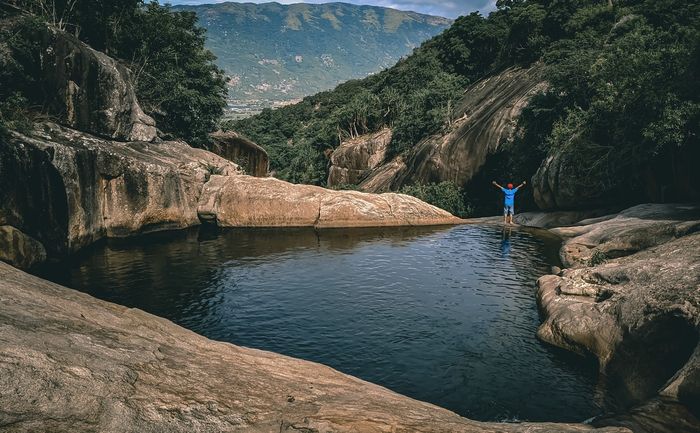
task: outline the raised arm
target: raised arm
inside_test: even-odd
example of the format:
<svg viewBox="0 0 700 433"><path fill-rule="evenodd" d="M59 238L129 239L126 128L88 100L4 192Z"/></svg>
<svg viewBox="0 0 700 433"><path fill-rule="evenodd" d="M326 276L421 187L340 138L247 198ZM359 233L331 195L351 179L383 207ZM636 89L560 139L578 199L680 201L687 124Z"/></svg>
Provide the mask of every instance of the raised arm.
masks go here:
<svg viewBox="0 0 700 433"><path fill-rule="evenodd" d="M527 183L528 182L524 181L516 188L519 189L527 184Z"/></svg>
<svg viewBox="0 0 700 433"><path fill-rule="evenodd" d="M504 188L497 183L498 182L493 181L492 180L492 184L500 189L502 189Z"/></svg>

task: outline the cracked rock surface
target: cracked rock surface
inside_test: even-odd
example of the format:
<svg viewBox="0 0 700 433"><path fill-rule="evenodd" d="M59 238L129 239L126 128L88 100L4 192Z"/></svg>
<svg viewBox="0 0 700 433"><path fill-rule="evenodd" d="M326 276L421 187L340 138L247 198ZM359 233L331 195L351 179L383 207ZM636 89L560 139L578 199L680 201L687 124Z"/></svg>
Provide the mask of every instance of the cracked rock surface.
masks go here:
<svg viewBox="0 0 700 433"><path fill-rule="evenodd" d="M564 242L561 255L566 265L575 266L556 275L543 276L538 281L538 304L545 318L538 331L538 337L544 341L571 351L594 354L600 362L602 386L615 396L616 403L623 411L635 406L644 405L629 413L631 417L646 421L647 430L632 422L623 425L637 426L637 431L697 431L700 425L697 418L700 413L700 274L700 222L697 218L698 207L693 205L657 205L650 204L633 207L617 215L582 221L579 226L553 230L572 237ZM666 408L651 416L652 408L682 405L685 418L664 429L655 424L663 424L656 415L671 412ZM605 254L595 266L586 266L597 250Z"/></svg>
<svg viewBox="0 0 700 433"><path fill-rule="evenodd" d="M597 254L600 260L609 259L628 255L692 233L700 231L700 204L642 204L625 210L617 214L580 221L576 226L552 229L552 231L566 239L560 255L563 264L568 267L585 266Z"/></svg>

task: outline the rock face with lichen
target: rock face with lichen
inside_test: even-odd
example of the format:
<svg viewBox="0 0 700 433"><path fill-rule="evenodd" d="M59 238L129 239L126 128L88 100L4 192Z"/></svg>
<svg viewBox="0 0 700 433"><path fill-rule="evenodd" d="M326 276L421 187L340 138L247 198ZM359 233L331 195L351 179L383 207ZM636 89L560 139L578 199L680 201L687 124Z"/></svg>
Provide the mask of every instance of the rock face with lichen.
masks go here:
<svg viewBox="0 0 700 433"><path fill-rule="evenodd" d="M125 66L101 52L94 50L71 35L46 26L40 32L29 36L38 40L41 51L39 55L43 90L49 110L65 124L76 129L115 140L124 141L153 141L156 137L156 129L154 120L143 112L136 97L130 71Z"/></svg>
<svg viewBox="0 0 700 433"><path fill-rule="evenodd" d="M429 137L419 143L405 156L398 156L373 170L360 184L361 189L374 192L400 189L404 185L416 183L438 183L444 181L450 181L460 186L466 184L479 170L485 162L488 155L498 150L503 141L511 139L514 132L517 119L532 97L546 88L541 75L541 65L537 64L529 68L511 67L496 75L480 80L466 89L462 98L455 106L456 119L446 132Z"/></svg>
<svg viewBox="0 0 700 433"><path fill-rule="evenodd" d="M267 153L262 147L233 131L220 131L210 134L212 142L206 148L214 153L235 163L244 170L247 174L257 177L267 177L269 170L269 158Z"/></svg>
<svg viewBox="0 0 700 433"><path fill-rule="evenodd" d="M39 431L62 432L211 432L238 431L266 433L273 432L471 432L475 433L518 432L541 433L599 431L603 433L630 432L619 428L596 429L584 424L504 424L475 422L433 405L417 401L318 364L268 352L212 341L165 320L138 310L111 304L40 279L0 263L0 297L3 301L0 321L0 431L14 433Z"/></svg>
<svg viewBox="0 0 700 433"><path fill-rule="evenodd" d="M615 392L617 405L623 409L641 404L650 399L660 399L665 403L653 402L631 414L622 425L654 427L651 431L697 431L700 424L700 367L700 207L695 205L639 205L615 215L584 221L575 226L552 230L566 237L561 252L564 263L572 268L539 279L537 297L544 320L536 335L544 341L578 353L591 353L598 358L605 382L603 386ZM648 413L656 404L682 404L685 419L668 419L664 430L656 415Z"/></svg>
<svg viewBox="0 0 700 433"><path fill-rule="evenodd" d="M331 154L330 161L329 176L326 183L330 187L344 185L356 185L367 175L384 161L392 136L392 130L387 127L378 132L361 136L344 142Z"/></svg>

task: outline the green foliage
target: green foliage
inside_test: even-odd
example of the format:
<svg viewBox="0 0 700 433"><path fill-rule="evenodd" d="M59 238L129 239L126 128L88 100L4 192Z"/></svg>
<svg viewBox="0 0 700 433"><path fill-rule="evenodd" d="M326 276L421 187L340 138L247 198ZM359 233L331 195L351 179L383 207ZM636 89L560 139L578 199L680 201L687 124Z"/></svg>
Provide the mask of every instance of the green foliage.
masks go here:
<svg viewBox="0 0 700 433"><path fill-rule="evenodd" d="M40 17L59 29L72 33L96 49L110 53L116 42L123 33L123 25L131 21L139 7L143 4L143 0L7 0L10 6L35 16Z"/></svg>
<svg viewBox="0 0 700 433"><path fill-rule="evenodd" d="M121 58L129 59L133 66L138 97L145 112L155 118L160 129L195 145L201 145L207 141L207 134L216 128L217 122L223 113L226 88L223 73L214 63L215 58L212 53L204 49L205 31L197 26L195 13L188 12L172 12L169 7L150 2L146 7L138 10L129 22L124 24L115 50Z"/></svg>
<svg viewBox="0 0 700 433"><path fill-rule="evenodd" d="M442 42L438 41L437 44L444 47L437 52L442 62L446 66L447 70L462 76L477 77L483 76L492 69L494 61L494 55L502 49L504 39L508 29L501 21L494 19L487 19L475 12L469 15L458 18L452 26L442 34Z"/></svg>
<svg viewBox="0 0 700 433"><path fill-rule="evenodd" d="M24 36L36 31L41 22L31 17L25 17L0 25L0 134L4 134L9 130L17 130L24 132L31 127L33 115L30 111L31 106L30 99L36 98L41 88L41 78L31 66L36 63L35 57L39 50L36 42Z"/></svg>
<svg viewBox="0 0 700 433"><path fill-rule="evenodd" d="M425 185L414 185L404 186L400 191L401 193L413 196L433 205L449 212L456 216L464 218L470 216L472 212L471 207L466 203L462 188L449 181L444 181L437 184L434 183Z"/></svg>
<svg viewBox="0 0 700 433"><path fill-rule="evenodd" d="M27 132L32 126L31 118L28 107L28 100L17 92L6 97L0 98L0 135L4 135L10 130L15 130L21 132Z"/></svg>
<svg viewBox="0 0 700 433"><path fill-rule="evenodd" d="M592 267L597 266L603 264L608 261L608 256L603 252L599 250L595 250L595 251L592 255L587 261L587 266Z"/></svg>
<svg viewBox="0 0 700 433"><path fill-rule="evenodd" d="M625 2L627 7L613 10L598 5L578 10L567 24L569 28L576 31L571 38L555 43L545 58L550 64L547 75L552 85L549 93L554 96L558 118L551 118L550 127L543 126L538 134L546 133L547 147L568 152L587 171L584 180L593 181L591 186L609 192L641 184L640 173L655 158L680 147L697 146L700 121L700 90L698 61L700 34L700 6L674 0L656 1Z"/></svg>
<svg viewBox="0 0 700 433"><path fill-rule="evenodd" d="M337 190L338 190L361 191L358 185L352 184L340 184L330 187L330 189Z"/></svg>
<svg viewBox="0 0 700 433"><path fill-rule="evenodd" d="M425 88L417 90L411 94L394 122L394 134L391 145L392 154L408 151L423 138L438 132L452 120L451 108L454 104L463 86L464 81L460 80L458 76L443 72L438 72Z"/></svg>

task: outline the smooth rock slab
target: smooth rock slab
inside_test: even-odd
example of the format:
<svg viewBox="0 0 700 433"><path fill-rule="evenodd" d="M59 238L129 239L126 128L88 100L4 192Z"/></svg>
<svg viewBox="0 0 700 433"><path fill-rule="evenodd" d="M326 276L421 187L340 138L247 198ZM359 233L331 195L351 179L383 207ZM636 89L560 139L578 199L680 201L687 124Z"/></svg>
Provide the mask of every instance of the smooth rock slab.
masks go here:
<svg viewBox="0 0 700 433"><path fill-rule="evenodd" d="M256 178L248 176L236 176L235 182L224 176L212 176L211 180L205 185L199 207L200 218L207 220L216 220L217 224L224 227L305 227L328 228L459 224L462 220L443 210L408 195L391 193L373 194L351 191L336 191L315 186L291 184L274 178Z"/></svg>
<svg viewBox="0 0 700 433"><path fill-rule="evenodd" d="M108 303L29 275L0 262L0 429L4 432L189 432L415 432L580 432L594 430L591 426L576 424L501 424L473 422L446 410L399 395L386 389L343 374L319 364L209 340L172 323L141 311ZM600 432L630 432L626 429L607 428Z"/></svg>
<svg viewBox="0 0 700 433"><path fill-rule="evenodd" d="M686 204L642 204L625 210L616 214L580 221L577 226L552 229L554 233L566 239L560 255L563 264L568 267L584 266L590 263L597 253L601 260L625 256L695 232L700 231L700 205Z"/></svg>

